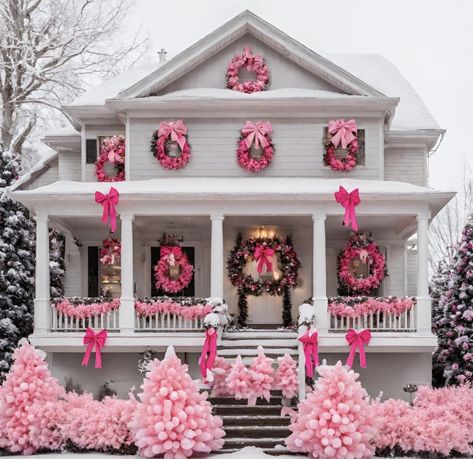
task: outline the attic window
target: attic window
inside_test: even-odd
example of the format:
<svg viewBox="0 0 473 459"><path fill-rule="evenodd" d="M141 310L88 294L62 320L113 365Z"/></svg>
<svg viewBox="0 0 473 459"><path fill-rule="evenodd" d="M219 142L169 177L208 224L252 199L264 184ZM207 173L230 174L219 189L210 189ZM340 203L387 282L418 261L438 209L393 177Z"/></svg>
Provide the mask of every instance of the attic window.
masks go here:
<svg viewBox="0 0 473 459"><path fill-rule="evenodd" d="M357 166L365 166L365 129L358 129L358 138L359 150L357 154ZM342 158L346 155L346 151L340 147L335 150L335 156L338 158ZM327 128L325 128L324 133L324 139L327 133ZM323 163L323 156L322 161Z"/></svg>

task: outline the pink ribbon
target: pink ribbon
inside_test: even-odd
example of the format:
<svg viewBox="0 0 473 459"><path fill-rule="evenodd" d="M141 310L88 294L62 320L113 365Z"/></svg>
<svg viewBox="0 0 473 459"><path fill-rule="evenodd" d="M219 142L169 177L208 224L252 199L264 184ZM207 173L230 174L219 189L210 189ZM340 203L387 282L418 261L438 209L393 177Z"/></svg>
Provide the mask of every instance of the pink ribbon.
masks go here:
<svg viewBox="0 0 473 459"><path fill-rule="evenodd" d="M318 350L318 333L314 332L311 336L309 331L309 329L305 334L298 339L303 344L303 348L305 359L305 364L306 376L313 378L314 374L314 368L319 365Z"/></svg>
<svg viewBox="0 0 473 459"><path fill-rule="evenodd" d="M176 120L178 121L171 122L161 121L158 131L158 137L164 136L164 138L170 137L172 141L177 142L182 152L186 142L185 136L187 132L187 128L182 120Z"/></svg>
<svg viewBox="0 0 473 459"><path fill-rule="evenodd" d="M117 215L115 206L119 203L119 192L115 188L111 187L109 193L105 194L105 195L100 192L96 191L95 196L95 202L103 206L102 222L106 224L110 221L110 228L113 233L116 231L116 219Z"/></svg>
<svg viewBox="0 0 473 459"><path fill-rule="evenodd" d="M205 339L199 363L202 377L205 379L207 376L207 370L212 370L215 360L217 353L217 340L218 334L215 328L210 327L206 331L205 335Z"/></svg>
<svg viewBox="0 0 473 459"><path fill-rule="evenodd" d="M182 254L182 250L180 247L176 246L162 246L160 252L160 256L163 257L167 257L171 266L175 266L175 259L180 257Z"/></svg>
<svg viewBox="0 0 473 459"><path fill-rule="evenodd" d="M254 255L255 259L258 263L257 267L257 271L261 274L265 265L267 272L272 271L272 258L275 252L274 249L260 245L258 245L255 250Z"/></svg>
<svg viewBox="0 0 473 459"><path fill-rule="evenodd" d="M358 188L349 193L347 191L343 186L339 186L339 191L335 192L334 196L336 201L342 205L345 209L343 224L347 227L351 225L354 231L358 231L358 224L356 216L355 208L361 201Z"/></svg>
<svg viewBox="0 0 473 459"><path fill-rule="evenodd" d="M85 354L82 362L82 366L87 366L90 358L91 353L95 346L95 369L102 369L101 348L104 347L108 335L106 330L104 329L97 333L94 332L91 328L87 328L86 333L83 339L83 344L87 346Z"/></svg>
<svg viewBox="0 0 473 459"><path fill-rule="evenodd" d="M260 144L263 149L269 145L269 141L267 140L266 136L272 132L272 125L268 122L258 122L246 121L244 126L240 132L245 136L245 141L247 148L251 148L253 141L256 149L260 149Z"/></svg>
<svg viewBox="0 0 473 459"><path fill-rule="evenodd" d="M337 148L340 143L344 149L346 148L349 143L356 139L357 125L355 120L352 119L348 121L342 120L333 120L329 121L328 132L333 136L331 139L332 144Z"/></svg>
<svg viewBox="0 0 473 459"><path fill-rule="evenodd" d="M366 329L363 330L358 333L355 329L350 329L347 333L345 337L348 343L351 347L346 363L347 366L352 367L357 349L358 349L360 358L360 365L362 368L366 368L366 358L364 346L368 345L371 339L371 334L370 330Z"/></svg>

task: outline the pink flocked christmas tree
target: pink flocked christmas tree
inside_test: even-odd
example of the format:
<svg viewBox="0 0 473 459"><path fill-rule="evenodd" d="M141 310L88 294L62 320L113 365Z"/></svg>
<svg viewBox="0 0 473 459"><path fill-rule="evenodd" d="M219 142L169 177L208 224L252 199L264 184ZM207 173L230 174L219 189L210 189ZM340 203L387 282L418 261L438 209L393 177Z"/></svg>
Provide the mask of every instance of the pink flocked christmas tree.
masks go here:
<svg viewBox="0 0 473 459"><path fill-rule="evenodd" d="M223 357L216 357L213 369L214 376L214 380L212 385L212 389L211 396L213 397L224 396L228 395L228 390L226 380L226 378L231 367L230 363Z"/></svg>
<svg viewBox="0 0 473 459"><path fill-rule="evenodd" d="M275 387L282 391L283 396L287 398L291 399L297 395L298 391L298 379L297 364L293 358L287 353L282 357L278 358L279 364L275 374Z"/></svg>
<svg viewBox="0 0 473 459"><path fill-rule="evenodd" d="M260 345L257 350L258 354L256 358L254 358L250 366L251 384L251 388L252 390L250 396L248 397L249 405L255 405L257 398L263 398L268 401L270 400L270 392L273 386L274 378L274 370L272 366L273 361L274 360L265 356L263 348Z"/></svg>
<svg viewBox="0 0 473 459"><path fill-rule="evenodd" d="M228 394L234 396L236 400L249 399L252 397L252 380L250 370L243 364L240 354L231 366L231 368L226 379L226 382L228 390Z"/></svg>
<svg viewBox="0 0 473 459"><path fill-rule="evenodd" d="M335 366L323 365L317 368L321 377L316 382L314 391L309 394L305 400L298 405L299 410L297 415L293 417L290 427L292 434L285 440L290 451L305 453L319 458L356 459L368 458L374 455L374 442L377 431L374 425L374 419L367 395L365 391L357 380L358 374L343 367L339 361Z"/></svg>
<svg viewBox="0 0 473 459"><path fill-rule="evenodd" d="M48 367L41 352L34 349L25 339L20 347L16 349L13 356L14 362L0 390L0 449L6 449L14 453L31 454L41 449L58 450L61 445L61 438L56 427L58 418L61 414L59 399L65 394L56 379L49 373Z"/></svg>
<svg viewBox="0 0 473 459"><path fill-rule="evenodd" d="M191 456L195 453L208 453L222 448L224 442L223 438L225 434L221 428L222 424L221 417L211 415L211 406L207 400L207 393L200 393L197 387L187 372L187 365L183 365L170 346L163 361L156 360L151 362L142 387L143 391L140 395L141 403L138 404L131 426L140 454L146 457L162 456L166 459L184 459Z"/></svg>

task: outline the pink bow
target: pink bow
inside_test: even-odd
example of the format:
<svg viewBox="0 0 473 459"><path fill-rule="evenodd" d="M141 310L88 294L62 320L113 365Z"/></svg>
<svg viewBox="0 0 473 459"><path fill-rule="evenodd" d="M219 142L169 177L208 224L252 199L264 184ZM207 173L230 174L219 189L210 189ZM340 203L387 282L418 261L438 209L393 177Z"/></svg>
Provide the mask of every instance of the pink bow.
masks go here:
<svg viewBox="0 0 473 459"><path fill-rule="evenodd" d="M368 345L371 339L371 333L369 329L365 329L358 333L355 329L350 329L347 333L345 337L348 343L351 347L346 363L350 368L352 367L357 349L358 349L360 357L360 365L362 368L366 368L366 358L364 346Z"/></svg>
<svg viewBox="0 0 473 459"><path fill-rule="evenodd" d="M275 252L274 249L260 245L258 245L255 250L254 255L255 259L258 263L257 267L257 271L261 274L265 265L267 272L272 270L272 258Z"/></svg>
<svg viewBox="0 0 473 459"><path fill-rule="evenodd" d="M204 343L201 355L199 362L201 374L205 379L207 376L207 370L212 370L215 360L217 353L217 338L218 334L215 328L210 327L206 330Z"/></svg>
<svg viewBox="0 0 473 459"><path fill-rule="evenodd" d="M82 366L87 366L90 358L91 353L95 345L95 368L102 369L101 348L104 347L106 340L108 335L106 330L104 329L97 333L94 332L91 328L87 328L86 333L83 339L83 344L87 346L85 354L82 362Z"/></svg>
<svg viewBox="0 0 473 459"><path fill-rule="evenodd" d="M318 350L318 333L314 332L311 336L309 329L305 334L298 339L303 344L303 348L305 359L305 364L306 376L313 378L314 374L314 368L319 365Z"/></svg>
<svg viewBox="0 0 473 459"><path fill-rule="evenodd" d="M349 143L356 139L357 127L355 120L352 119L348 121L342 120L333 120L329 121L328 132L334 136L330 139L332 143L336 149L341 142L342 147L346 148Z"/></svg>
<svg viewBox="0 0 473 459"><path fill-rule="evenodd" d="M251 148L253 141L257 150L261 147L264 148L268 146L269 142L265 136L272 132L272 127L270 122L258 122L246 121L244 126L240 132L245 136L245 141L247 148Z"/></svg>
<svg viewBox="0 0 473 459"><path fill-rule="evenodd" d="M176 246L162 246L160 252L160 256L163 257L168 257L169 263L173 267L175 263L175 259L180 257L182 254L182 250L180 247Z"/></svg>
<svg viewBox="0 0 473 459"><path fill-rule="evenodd" d="M110 221L110 228L113 233L116 231L116 216L117 216L115 207L119 201L119 192L113 187L111 187L109 193L105 194L105 195L100 192L96 191L95 196L95 202L103 206L102 222L106 224Z"/></svg>
<svg viewBox="0 0 473 459"><path fill-rule="evenodd" d="M164 136L165 139L170 136L171 140L177 142L182 152L186 142L185 136L187 132L187 128L182 120L178 120L174 122L161 121L158 131L158 137Z"/></svg>
<svg viewBox="0 0 473 459"><path fill-rule="evenodd" d="M343 224L347 226L351 225L354 231L358 231L358 224L356 216L355 208L361 201L358 188L349 193L347 191L343 186L339 186L339 191L334 194L336 201L341 204L345 209Z"/></svg>

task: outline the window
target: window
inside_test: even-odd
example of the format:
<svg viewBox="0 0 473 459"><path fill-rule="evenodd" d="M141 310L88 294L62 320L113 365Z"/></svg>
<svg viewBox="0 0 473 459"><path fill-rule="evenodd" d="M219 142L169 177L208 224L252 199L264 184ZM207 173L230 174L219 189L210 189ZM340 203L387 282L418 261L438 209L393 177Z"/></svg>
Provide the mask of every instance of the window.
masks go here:
<svg viewBox="0 0 473 459"><path fill-rule="evenodd" d="M89 246L88 249L88 297L99 297L99 247L95 246Z"/></svg>
<svg viewBox="0 0 473 459"><path fill-rule="evenodd" d="M86 164L93 164L97 161L98 155L98 144L97 139L86 139Z"/></svg>

